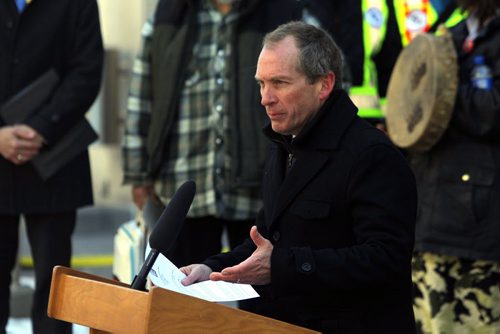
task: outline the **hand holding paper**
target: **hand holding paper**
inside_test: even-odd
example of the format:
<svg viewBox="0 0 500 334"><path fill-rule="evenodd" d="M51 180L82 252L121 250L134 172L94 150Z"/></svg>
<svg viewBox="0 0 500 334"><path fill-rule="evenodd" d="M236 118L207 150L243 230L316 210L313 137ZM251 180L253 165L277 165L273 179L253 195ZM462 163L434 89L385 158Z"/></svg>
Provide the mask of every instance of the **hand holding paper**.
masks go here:
<svg viewBox="0 0 500 334"><path fill-rule="evenodd" d="M230 283L221 281L217 282L209 280L192 284L188 286L184 286L181 282L186 276L170 261L164 256L160 254L157 259L150 272L149 277L154 285L177 292L214 302L225 302L260 297L251 285ZM148 246L146 253L150 250Z"/></svg>
<svg viewBox="0 0 500 334"><path fill-rule="evenodd" d="M199 282L205 281L210 279L210 275L212 272L211 268L203 264L193 264L188 266L180 268L180 271L186 275L187 275L181 282L184 286L188 286L194 283Z"/></svg>

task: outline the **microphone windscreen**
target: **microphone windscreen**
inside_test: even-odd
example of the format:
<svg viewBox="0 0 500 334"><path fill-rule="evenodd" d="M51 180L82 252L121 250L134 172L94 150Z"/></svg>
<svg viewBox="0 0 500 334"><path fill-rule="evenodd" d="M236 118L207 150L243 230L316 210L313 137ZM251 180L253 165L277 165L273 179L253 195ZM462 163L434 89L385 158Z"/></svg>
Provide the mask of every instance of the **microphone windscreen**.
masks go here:
<svg viewBox="0 0 500 334"><path fill-rule="evenodd" d="M150 247L159 251L165 254L175 242L181 229L186 216L193 200L196 190L196 185L194 181L187 181L177 190L158 220L149 238Z"/></svg>

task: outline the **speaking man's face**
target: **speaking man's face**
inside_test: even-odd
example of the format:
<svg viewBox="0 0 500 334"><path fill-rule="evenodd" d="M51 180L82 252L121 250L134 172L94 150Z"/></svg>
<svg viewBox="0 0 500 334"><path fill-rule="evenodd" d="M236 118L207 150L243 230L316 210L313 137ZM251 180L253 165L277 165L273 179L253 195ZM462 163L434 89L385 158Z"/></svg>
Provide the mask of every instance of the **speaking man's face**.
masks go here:
<svg viewBox="0 0 500 334"><path fill-rule="evenodd" d="M278 133L286 135L297 135L303 127L317 112L321 106L323 93L322 81L318 80L316 83L310 84L304 74L299 72L297 67L298 51L293 38L289 36L279 42L268 47L264 47L259 56L255 78L260 86L261 100L261 104L265 107L267 114L270 119L273 130Z"/></svg>

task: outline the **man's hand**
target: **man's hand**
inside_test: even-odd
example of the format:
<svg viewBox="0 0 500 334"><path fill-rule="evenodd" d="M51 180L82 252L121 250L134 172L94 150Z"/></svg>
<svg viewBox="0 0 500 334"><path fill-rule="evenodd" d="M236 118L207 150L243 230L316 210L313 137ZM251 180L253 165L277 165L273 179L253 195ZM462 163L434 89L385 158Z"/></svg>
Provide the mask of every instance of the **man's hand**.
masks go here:
<svg viewBox="0 0 500 334"><path fill-rule="evenodd" d="M136 206L141 210L142 210L148 198L153 196L154 194L154 187L151 185L136 185L132 187L132 199Z"/></svg>
<svg viewBox="0 0 500 334"><path fill-rule="evenodd" d="M216 281L221 280L231 282L242 283L256 285L265 285L271 283L271 255L273 250L273 246L271 242L260 235L256 226L253 226L250 232L250 235L257 248L251 256L236 266L225 268L220 273L214 272L210 274L210 279Z"/></svg>
<svg viewBox="0 0 500 334"><path fill-rule="evenodd" d="M44 142L43 137L34 129L26 125L15 125L13 126L7 126L0 128L0 153L5 158L15 164L20 165L29 161L40 152Z"/></svg>
<svg viewBox="0 0 500 334"><path fill-rule="evenodd" d="M180 268L180 271L187 275L181 282L185 286L190 285L194 283L208 280L210 275L212 272L211 268L205 265L201 264L193 264L188 266Z"/></svg>

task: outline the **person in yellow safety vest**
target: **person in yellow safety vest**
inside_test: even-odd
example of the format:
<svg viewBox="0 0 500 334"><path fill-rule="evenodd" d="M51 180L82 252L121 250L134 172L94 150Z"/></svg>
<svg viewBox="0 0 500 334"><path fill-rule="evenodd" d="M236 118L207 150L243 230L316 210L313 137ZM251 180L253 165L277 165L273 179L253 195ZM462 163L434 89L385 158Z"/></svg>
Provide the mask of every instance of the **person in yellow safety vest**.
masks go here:
<svg viewBox="0 0 500 334"><path fill-rule="evenodd" d="M362 0L356 1L334 0L309 0L308 7L313 15L318 18L322 25L332 36L342 50L345 57L345 61L349 69L348 78L343 78L343 86L359 109L358 115L376 126L383 122L383 114L381 109L392 70L402 47L399 31L392 0Z"/></svg>
<svg viewBox="0 0 500 334"><path fill-rule="evenodd" d="M363 66L363 79L361 85L353 85L349 91L349 95L359 109L358 115L377 125L383 123L383 110L386 103L385 94L392 70L400 50L410 42L418 33L435 30L439 24L443 23L450 28L465 17L452 0L397 0L393 1L375 0L361 0L361 10L363 18L363 47L364 51ZM391 19L395 21L401 43L396 43L393 36L394 24L391 24Z"/></svg>
<svg viewBox="0 0 500 334"><path fill-rule="evenodd" d="M447 27L454 26L466 17L458 8L454 0L394 0L395 11L403 46L406 46L417 34L425 32L434 32L439 24L443 24Z"/></svg>
<svg viewBox="0 0 500 334"><path fill-rule="evenodd" d="M349 91L349 95L359 110L358 115L376 124L382 122L384 115L382 110L385 98L385 90L388 83L382 84L384 88L380 87L379 74L382 75L384 71L380 71L375 62L376 57L381 51L385 41L389 22L390 11L389 2L382 0L361 0L361 10L363 17L363 47L364 51L363 68L363 80L361 85L354 85ZM396 60L395 56L388 71L392 73L392 67ZM399 54L400 48L398 45L397 49ZM388 82L389 76L384 81ZM382 93L381 88L384 90Z"/></svg>

